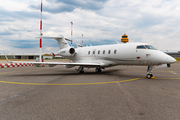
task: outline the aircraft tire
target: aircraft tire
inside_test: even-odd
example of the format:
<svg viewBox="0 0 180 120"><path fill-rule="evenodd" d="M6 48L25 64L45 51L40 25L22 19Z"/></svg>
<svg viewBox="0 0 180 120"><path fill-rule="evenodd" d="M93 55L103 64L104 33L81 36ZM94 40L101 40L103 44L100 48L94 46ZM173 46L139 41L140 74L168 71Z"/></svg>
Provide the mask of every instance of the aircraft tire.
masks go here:
<svg viewBox="0 0 180 120"><path fill-rule="evenodd" d="M97 73L99 71L97 67L95 70Z"/></svg>
<svg viewBox="0 0 180 120"><path fill-rule="evenodd" d="M147 77L148 79L152 79L150 78L153 77L153 75L151 74L147 74L146 78Z"/></svg>
<svg viewBox="0 0 180 120"><path fill-rule="evenodd" d="M97 72L101 72L102 71L101 68L96 68L95 71Z"/></svg>
<svg viewBox="0 0 180 120"><path fill-rule="evenodd" d="M82 72L79 70L77 70L77 73L80 74Z"/></svg>

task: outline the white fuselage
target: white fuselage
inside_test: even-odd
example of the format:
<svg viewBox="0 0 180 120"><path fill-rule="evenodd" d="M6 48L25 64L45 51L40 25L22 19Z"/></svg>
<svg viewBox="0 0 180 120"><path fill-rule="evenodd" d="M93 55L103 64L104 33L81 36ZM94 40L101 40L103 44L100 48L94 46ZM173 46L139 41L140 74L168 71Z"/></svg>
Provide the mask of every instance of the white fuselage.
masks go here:
<svg viewBox="0 0 180 120"><path fill-rule="evenodd" d="M163 64L169 64L175 62L176 60L170 56L158 50L154 49L150 49L146 48L146 49L137 48L137 46L139 46L143 45L144 46L149 44L141 43L125 43L127 44L122 44L106 45L98 46L80 47L75 49L76 53L72 56L67 58L71 60L75 63L77 62L86 63L96 63L101 64L101 67L109 67L117 65L132 65L151 66ZM60 53L63 49L58 52ZM62 55L63 57L63 54L59 54Z"/></svg>

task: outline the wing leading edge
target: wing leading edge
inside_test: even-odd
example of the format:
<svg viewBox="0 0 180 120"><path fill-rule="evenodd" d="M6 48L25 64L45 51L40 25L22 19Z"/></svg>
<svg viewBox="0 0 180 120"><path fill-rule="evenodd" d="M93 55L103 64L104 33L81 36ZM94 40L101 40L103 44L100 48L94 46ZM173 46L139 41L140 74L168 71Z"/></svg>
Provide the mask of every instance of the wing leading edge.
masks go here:
<svg viewBox="0 0 180 120"><path fill-rule="evenodd" d="M86 66L99 67L100 65L101 64L93 63L78 63L64 62L34 62L20 61L8 61L11 63L27 63L37 65L43 64L48 65L67 65L80 66Z"/></svg>

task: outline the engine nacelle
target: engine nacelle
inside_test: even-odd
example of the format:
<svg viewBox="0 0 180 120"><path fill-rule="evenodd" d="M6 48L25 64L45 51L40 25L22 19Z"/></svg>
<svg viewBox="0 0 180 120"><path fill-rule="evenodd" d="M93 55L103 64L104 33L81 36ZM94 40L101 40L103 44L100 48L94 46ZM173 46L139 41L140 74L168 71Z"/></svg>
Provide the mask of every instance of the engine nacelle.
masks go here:
<svg viewBox="0 0 180 120"><path fill-rule="evenodd" d="M60 55L66 57L70 57L74 56L75 52L75 49L71 47L72 48L65 48L61 50L60 51Z"/></svg>

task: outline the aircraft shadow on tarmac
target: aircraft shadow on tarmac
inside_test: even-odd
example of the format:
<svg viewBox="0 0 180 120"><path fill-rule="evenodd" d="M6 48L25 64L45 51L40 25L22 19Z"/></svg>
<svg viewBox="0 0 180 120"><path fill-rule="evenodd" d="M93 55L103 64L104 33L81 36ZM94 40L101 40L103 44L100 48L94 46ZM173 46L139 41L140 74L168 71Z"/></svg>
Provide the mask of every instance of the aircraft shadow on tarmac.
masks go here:
<svg viewBox="0 0 180 120"><path fill-rule="evenodd" d="M20 74L8 75L9 76L15 77L15 76L19 77L23 76L21 77L27 77L42 76L75 76L73 75L77 76L75 75L79 76L94 75L92 76L97 75L104 75L113 76L122 77L137 78L142 77L141 75L135 74L121 74L121 70L117 69L113 69L109 70L106 70L99 73L97 73L93 71L89 71L85 72L82 74L75 73L77 72L73 70L53 70L53 73L51 70L51 73L47 73L45 70L45 72L37 73L39 72L33 73L34 72L30 73L26 74L28 73L21 74L20 72Z"/></svg>

